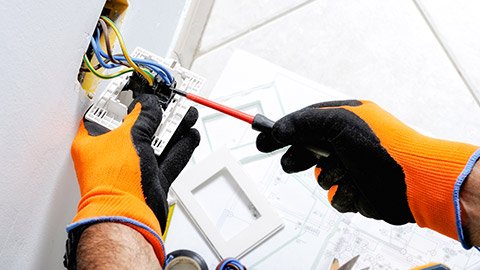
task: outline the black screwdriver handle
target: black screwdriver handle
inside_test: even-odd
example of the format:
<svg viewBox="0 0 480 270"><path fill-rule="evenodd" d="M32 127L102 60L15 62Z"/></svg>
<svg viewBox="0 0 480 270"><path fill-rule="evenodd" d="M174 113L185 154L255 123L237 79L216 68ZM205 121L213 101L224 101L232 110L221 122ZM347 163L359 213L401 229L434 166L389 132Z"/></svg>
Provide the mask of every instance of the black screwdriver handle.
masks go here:
<svg viewBox="0 0 480 270"><path fill-rule="evenodd" d="M256 114L253 120L252 125L252 129L253 129L260 132L271 132L272 128L275 123L276 122L268 118L261 114Z"/></svg>
<svg viewBox="0 0 480 270"><path fill-rule="evenodd" d="M269 133L272 129L275 123L276 122L272 120L261 114L256 114L252 122L252 129L253 129L260 132L265 132ZM318 158L324 157L328 157L330 154L328 151L311 146L307 145L308 146L304 146L304 148L312 152Z"/></svg>

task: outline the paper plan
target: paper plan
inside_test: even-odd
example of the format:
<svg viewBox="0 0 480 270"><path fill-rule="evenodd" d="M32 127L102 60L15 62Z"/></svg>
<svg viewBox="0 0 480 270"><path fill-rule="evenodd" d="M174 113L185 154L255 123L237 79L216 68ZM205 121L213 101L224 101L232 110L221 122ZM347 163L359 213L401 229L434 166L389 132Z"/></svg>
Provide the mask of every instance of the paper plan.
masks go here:
<svg viewBox="0 0 480 270"><path fill-rule="evenodd" d="M282 171L280 164L280 158L284 150L271 154L260 153L255 147L256 132L247 124L202 106L196 106L201 114L196 126L200 131L202 139L189 167L208 156L214 150L222 146L227 146L235 157L240 161L245 171L256 184L257 188L268 200L284 221L286 227L241 259L242 263L249 269L329 269L334 256L342 263L359 254L361 255L354 269L361 269L365 267L372 269L405 269L433 262L441 262L454 269L480 269L480 253L475 250L465 251L459 243L430 230L420 228L414 224L399 226L392 226L384 222L367 219L358 214L339 214L328 202L326 192L319 187L314 178L313 169L297 174L287 174ZM249 54L236 50L211 95L211 99L252 114L259 112L274 120L288 113L317 102L350 98L342 94L312 82ZM218 259L192 223L186 216L183 209L176 206L166 243L167 252L179 249L191 249L203 256L212 270L217 266ZM235 202L230 201L223 205L223 210L218 215L217 226L225 225L243 217L237 215L250 216L244 212L234 213ZM209 186L212 202L222 193L221 187ZM203 195L202 200L208 200L208 196Z"/></svg>

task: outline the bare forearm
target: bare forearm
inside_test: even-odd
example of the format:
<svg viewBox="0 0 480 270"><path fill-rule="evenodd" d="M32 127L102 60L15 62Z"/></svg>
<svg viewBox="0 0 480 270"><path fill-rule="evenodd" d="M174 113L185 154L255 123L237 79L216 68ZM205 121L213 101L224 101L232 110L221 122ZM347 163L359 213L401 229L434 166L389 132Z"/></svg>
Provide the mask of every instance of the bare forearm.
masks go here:
<svg viewBox="0 0 480 270"><path fill-rule="evenodd" d="M83 232L78 245L77 254L77 269L81 270L86 269L161 269L160 265L152 247L148 241L137 231L121 223L105 222L101 222L90 226Z"/></svg>
<svg viewBox="0 0 480 270"><path fill-rule="evenodd" d="M466 236L470 243L475 246L480 246L480 162L477 162L469 175L466 179L462 186L460 194L460 200L462 221L462 225L465 231Z"/></svg>

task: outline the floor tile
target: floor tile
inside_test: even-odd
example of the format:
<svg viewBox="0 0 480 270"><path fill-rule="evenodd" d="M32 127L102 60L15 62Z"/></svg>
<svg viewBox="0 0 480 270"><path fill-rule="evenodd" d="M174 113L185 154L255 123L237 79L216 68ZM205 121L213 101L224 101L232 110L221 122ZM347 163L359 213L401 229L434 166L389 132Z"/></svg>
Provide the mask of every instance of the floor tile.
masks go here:
<svg viewBox="0 0 480 270"><path fill-rule="evenodd" d="M467 85L469 85L477 100L480 104L480 37L479 33L480 25L480 17L478 13L480 10L480 2L475 0L454 1L450 0L417 0L419 4L418 7L423 10L434 30L438 35L438 37L444 45L447 52L451 56L452 60L464 77Z"/></svg>
<svg viewBox="0 0 480 270"><path fill-rule="evenodd" d="M276 16L278 16L306 2L312 2L312 0L244 0L240 1L236 0L221 0L215 2L214 6L211 12L210 18L203 35L200 48L201 52L209 50L213 47L242 33L246 32Z"/></svg>
<svg viewBox="0 0 480 270"><path fill-rule="evenodd" d="M244 50L331 88L356 98L373 100L404 121L442 138L472 142L476 142L480 136L480 128L475 128L480 121L480 109L474 102L468 90L416 7L413 2L396 1L392 0L382 1L347 1L319 0L271 22L241 37L198 58L192 67L195 71L207 77L206 94L213 88L232 52L236 49Z"/></svg>

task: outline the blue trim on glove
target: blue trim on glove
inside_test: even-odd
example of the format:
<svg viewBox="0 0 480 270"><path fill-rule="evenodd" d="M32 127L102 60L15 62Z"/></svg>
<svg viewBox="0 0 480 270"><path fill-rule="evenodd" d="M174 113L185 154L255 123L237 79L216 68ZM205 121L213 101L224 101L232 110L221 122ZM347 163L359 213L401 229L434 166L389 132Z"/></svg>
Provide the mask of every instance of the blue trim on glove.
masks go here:
<svg viewBox="0 0 480 270"><path fill-rule="evenodd" d="M67 233L73 229L74 229L80 226L86 225L91 223L108 222L119 222L131 224L135 226L139 227L153 234L160 242L161 243L164 255L164 259L166 256L164 244L162 238L153 230L149 227L142 223L137 221L137 220L132 219L121 216L100 216L102 217L98 217L81 220L71 224L66 227L66 229Z"/></svg>
<svg viewBox="0 0 480 270"><path fill-rule="evenodd" d="M454 187L453 196L454 207L455 211L456 225L458 237L460 242L465 249L469 249L473 247L469 245L465 242L465 240L461 220L460 204L459 199L459 195L461 187L464 181L470 173L478 159L480 158L480 149L478 149L470 158L461 174L458 177ZM480 251L478 247L476 248Z"/></svg>

